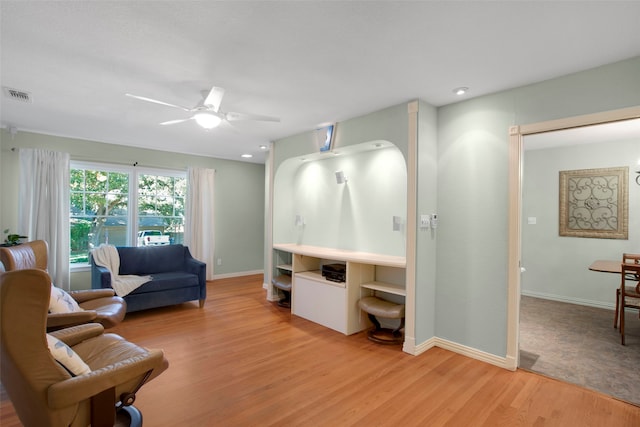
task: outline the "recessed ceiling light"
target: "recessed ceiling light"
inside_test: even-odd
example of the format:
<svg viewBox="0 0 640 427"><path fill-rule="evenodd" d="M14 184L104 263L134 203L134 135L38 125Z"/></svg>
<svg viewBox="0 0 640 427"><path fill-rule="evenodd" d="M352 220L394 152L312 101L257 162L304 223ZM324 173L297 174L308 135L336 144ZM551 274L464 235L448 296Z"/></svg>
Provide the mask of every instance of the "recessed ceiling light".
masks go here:
<svg viewBox="0 0 640 427"><path fill-rule="evenodd" d="M466 94L469 90L469 88L467 87L459 87L454 89L453 90L453 91L455 94L460 96Z"/></svg>
<svg viewBox="0 0 640 427"><path fill-rule="evenodd" d="M244 158L251 158L253 157L252 154L242 154L241 157Z"/></svg>
<svg viewBox="0 0 640 427"><path fill-rule="evenodd" d="M261 145L258 147L262 150L267 150L268 148L268 146L266 145Z"/></svg>

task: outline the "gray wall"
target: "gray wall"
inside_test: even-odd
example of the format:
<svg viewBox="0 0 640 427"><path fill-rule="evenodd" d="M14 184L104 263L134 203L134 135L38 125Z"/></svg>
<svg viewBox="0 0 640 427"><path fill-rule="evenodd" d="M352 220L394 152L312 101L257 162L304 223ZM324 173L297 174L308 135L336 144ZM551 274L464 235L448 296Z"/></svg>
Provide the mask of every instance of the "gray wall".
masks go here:
<svg viewBox="0 0 640 427"><path fill-rule="evenodd" d="M440 217L437 250L436 336L499 356L506 356L507 320L507 291L508 139L508 127L518 124L527 124L640 105L640 57L540 83L441 107L438 111L438 206Z"/></svg>
<svg viewBox="0 0 640 427"><path fill-rule="evenodd" d="M215 210L215 256L223 261L213 269L216 276L247 272L262 271L263 265L264 204L265 172L264 165L129 147L111 144L25 132L18 132L13 138L4 128L0 134L1 159L0 182L0 229L16 230L18 221L18 152L12 152L10 148L42 148L70 153L72 160L92 161L109 163L132 164L136 161L142 166L186 170L189 165L216 169ZM79 289L90 287L89 275L85 272L71 273L72 288Z"/></svg>
<svg viewBox="0 0 640 427"><path fill-rule="evenodd" d="M640 135L631 140L544 149L526 150L524 155L523 178L522 261L526 271L522 276L522 294L613 309L615 302L615 290L619 285L619 278L614 275L588 271L589 264L596 259L608 259L619 260L623 252L640 253L640 187L635 182L636 161L640 156ZM558 211L559 189L559 171L584 169L618 167L629 166L629 185L628 240L569 237L559 236L559 215ZM536 218L536 224L528 224L528 217Z"/></svg>

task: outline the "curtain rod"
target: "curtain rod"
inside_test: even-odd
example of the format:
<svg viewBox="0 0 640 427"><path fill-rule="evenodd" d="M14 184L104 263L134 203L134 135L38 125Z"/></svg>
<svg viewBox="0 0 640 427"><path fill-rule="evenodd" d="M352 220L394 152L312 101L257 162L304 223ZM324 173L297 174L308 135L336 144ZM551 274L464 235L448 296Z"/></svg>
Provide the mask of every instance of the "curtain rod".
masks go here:
<svg viewBox="0 0 640 427"><path fill-rule="evenodd" d="M96 160L93 158L82 156L70 156L71 160L88 162L106 164L110 164L128 166L148 168L159 169L172 170L181 171L185 171L189 168L187 166L171 167L155 165L147 164L140 164L137 160L132 163L113 161L104 161ZM18 150L16 147L12 147L9 151L15 152Z"/></svg>

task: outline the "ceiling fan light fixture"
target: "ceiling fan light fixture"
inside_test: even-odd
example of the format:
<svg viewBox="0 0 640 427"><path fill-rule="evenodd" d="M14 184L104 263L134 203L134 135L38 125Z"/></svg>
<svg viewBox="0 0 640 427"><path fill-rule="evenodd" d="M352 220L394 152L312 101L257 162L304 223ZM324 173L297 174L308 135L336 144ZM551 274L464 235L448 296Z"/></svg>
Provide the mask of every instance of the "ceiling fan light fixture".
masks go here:
<svg viewBox="0 0 640 427"><path fill-rule="evenodd" d="M199 112L194 115L194 118L198 124L202 127L206 129L212 129L216 127L221 123L222 119L217 115L210 112Z"/></svg>

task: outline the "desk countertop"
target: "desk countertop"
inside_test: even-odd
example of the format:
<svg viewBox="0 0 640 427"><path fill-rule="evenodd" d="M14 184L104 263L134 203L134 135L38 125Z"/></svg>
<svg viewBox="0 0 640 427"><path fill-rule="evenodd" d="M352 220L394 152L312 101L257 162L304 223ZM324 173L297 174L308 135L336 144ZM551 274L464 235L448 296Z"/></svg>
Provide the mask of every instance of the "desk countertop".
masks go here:
<svg viewBox="0 0 640 427"><path fill-rule="evenodd" d="M394 267L406 268L406 257L368 253L328 248L307 245L287 244L275 244L272 246L276 249L298 254L335 260L339 260Z"/></svg>

